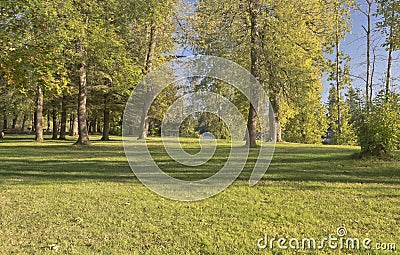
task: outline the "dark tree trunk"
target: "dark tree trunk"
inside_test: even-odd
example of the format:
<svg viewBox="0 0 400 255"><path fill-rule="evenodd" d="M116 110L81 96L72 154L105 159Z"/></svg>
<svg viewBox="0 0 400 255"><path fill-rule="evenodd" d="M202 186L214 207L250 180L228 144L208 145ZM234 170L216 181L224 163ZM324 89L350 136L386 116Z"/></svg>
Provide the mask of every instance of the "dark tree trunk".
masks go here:
<svg viewBox="0 0 400 255"><path fill-rule="evenodd" d="M53 128L52 131L52 139L57 139L58 133L58 128L57 115L57 111L55 106L53 106L52 115L52 124Z"/></svg>
<svg viewBox="0 0 400 255"><path fill-rule="evenodd" d="M21 127L21 131L24 132L25 130L25 126L27 118L27 114L25 113L24 113Z"/></svg>
<svg viewBox="0 0 400 255"><path fill-rule="evenodd" d="M37 86L36 105L36 128L35 126L36 139L35 137L36 142L42 142L44 141L43 132L43 93L42 88L41 86Z"/></svg>
<svg viewBox="0 0 400 255"><path fill-rule="evenodd" d="M97 131L97 133L101 133L102 131L101 126L101 122L102 121L98 120L96 129Z"/></svg>
<svg viewBox="0 0 400 255"><path fill-rule="evenodd" d="M93 135L92 124L94 122L90 121L91 122L87 121L88 131L89 134Z"/></svg>
<svg viewBox="0 0 400 255"><path fill-rule="evenodd" d="M6 107L4 107L3 112L3 129L7 129L8 127L7 112Z"/></svg>
<svg viewBox="0 0 400 255"><path fill-rule="evenodd" d="M260 77L259 71L260 67L260 49L259 51L260 43L259 32L260 26L258 21L261 5L259 0L250 0L249 6L251 27L251 73L258 81ZM256 129L257 117L256 110L250 102L250 104L247 123L248 135L246 143L249 147L257 147L256 140ZM251 96L254 101L258 95L257 91L251 91Z"/></svg>
<svg viewBox="0 0 400 255"><path fill-rule="evenodd" d="M66 105L67 103L66 96L63 96L62 100L61 113L60 130L59 140L66 140L66 134L67 116L67 112Z"/></svg>
<svg viewBox="0 0 400 255"><path fill-rule="evenodd" d="M89 145L89 140L87 124L87 111L86 109L87 91L86 87L87 83L87 77L86 62L82 60L81 66L79 71L80 73L79 85L78 106L78 139L76 143L76 144L83 145Z"/></svg>
<svg viewBox="0 0 400 255"><path fill-rule="evenodd" d="M17 122L18 118L18 115L15 115L12 121L12 129L15 129L16 127Z"/></svg>
<svg viewBox="0 0 400 255"><path fill-rule="evenodd" d="M257 118L256 111L253 106L254 105L250 104L247 123L248 136L246 142L246 143L249 147L253 148L257 146L256 141L256 124Z"/></svg>
<svg viewBox="0 0 400 255"><path fill-rule="evenodd" d="M47 128L46 130L48 133L51 127L50 124L50 117L51 113L50 115L50 109L48 109L47 112Z"/></svg>
<svg viewBox="0 0 400 255"><path fill-rule="evenodd" d="M110 111L109 109L105 109L104 112L104 116L103 125L104 123L103 130L103 134L101 140L104 141L109 141L110 123Z"/></svg>
<svg viewBox="0 0 400 255"><path fill-rule="evenodd" d="M32 126L32 131L35 132L36 132L37 118L37 111L35 110L33 115Z"/></svg>
<svg viewBox="0 0 400 255"><path fill-rule="evenodd" d="M153 66L153 61L155 53L156 45L157 33L156 24L152 23L151 25L150 32L150 37L147 56L146 59L146 74L150 72ZM148 108L149 100L145 100L143 107L142 117L141 120L140 127L140 131L138 139L146 139L148 134L149 127ZM151 97L152 89L147 86L147 95L150 99Z"/></svg>
<svg viewBox="0 0 400 255"><path fill-rule="evenodd" d="M386 95L388 95L390 91L391 74L392 57L393 49L392 50L392 45L390 45L388 60L387 69L386 78L385 91Z"/></svg>
<svg viewBox="0 0 400 255"><path fill-rule="evenodd" d="M276 141L276 132L275 119L273 107L271 101L269 104L269 126L270 130L269 137L269 141Z"/></svg>
<svg viewBox="0 0 400 255"><path fill-rule="evenodd" d="M372 49L373 53L373 60L371 66L372 64L371 69L370 79L369 88L370 86L369 92L370 98L370 102L372 102L373 88L373 83L375 72L376 60L377 56L375 52L375 49Z"/></svg>
<svg viewBox="0 0 400 255"><path fill-rule="evenodd" d="M74 122L74 114L72 114L70 115L69 126L69 136L73 136L73 130L74 126L73 128Z"/></svg>

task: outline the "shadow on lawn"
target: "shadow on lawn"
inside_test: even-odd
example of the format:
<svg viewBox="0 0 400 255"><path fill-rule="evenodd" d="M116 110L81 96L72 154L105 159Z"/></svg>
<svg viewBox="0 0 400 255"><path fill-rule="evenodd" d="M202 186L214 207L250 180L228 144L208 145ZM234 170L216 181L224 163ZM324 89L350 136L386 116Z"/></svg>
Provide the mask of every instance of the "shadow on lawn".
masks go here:
<svg viewBox="0 0 400 255"><path fill-rule="evenodd" d="M21 183L38 184L58 182L83 182L94 181L117 182L131 182L138 183L128 164L120 141L114 141L86 147L71 146L71 141L48 141L48 144L32 144L30 139L15 137L12 143L0 145L0 183L17 184ZM358 150L353 148L347 148L295 145L278 145L272 162L263 179L264 181L311 182L369 183L400 184L399 174L400 162L376 162L355 160L350 156ZM229 146L218 147L216 156L206 164L199 167L186 167L173 162L159 146L151 147L152 154L161 168L167 173L176 178L193 181L203 179L211 176L224 165L231 149ZM247 183L258 155L258 150L252 149L245 168L237 180ZM193 148L193 152L199 151Z"/></svg>

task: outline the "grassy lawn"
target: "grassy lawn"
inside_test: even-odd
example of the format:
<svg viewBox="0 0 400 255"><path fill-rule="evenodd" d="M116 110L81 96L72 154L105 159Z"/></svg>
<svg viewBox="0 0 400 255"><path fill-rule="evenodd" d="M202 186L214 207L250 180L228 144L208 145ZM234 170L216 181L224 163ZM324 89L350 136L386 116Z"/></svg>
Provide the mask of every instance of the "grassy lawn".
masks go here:
<svg viewBox="0 0 400 255"><path fill-rule="evenodd" d="M275 242L274 249L257 247L257 240L267 235L271 238L312 238L319 240L336 234L337 227L347 227L347 238L372 239L371 245L374 249L377 243L395 243L400 250L400 161L361 161L353 159L351 155L359 150L355 147L284 144L277 145L273 161L263 180L253 187L248 187L248 179L257 155L257 150L252 150L245 169L237 181L223 192L211 198L196 202L179 202L160 197L143 186L134 176L127 163L120 138L114 136L111 142L94 141L100 137L92 137L92 147L78 147L71 145L73 141L48 141L37 145L29 136L8 136L0 146L0 254L397 254L398 251L338 249L306 250L278 249ZM198 168L181 167L169 159L161 148L159 139L151 139L149 145L153 155L163 169L171 175L183 179L200 179L211 175L223 164L229 151L226 145L218 149L215 157L205 166ZM186 143L185 148L194 153L198 148Z"/></svg>

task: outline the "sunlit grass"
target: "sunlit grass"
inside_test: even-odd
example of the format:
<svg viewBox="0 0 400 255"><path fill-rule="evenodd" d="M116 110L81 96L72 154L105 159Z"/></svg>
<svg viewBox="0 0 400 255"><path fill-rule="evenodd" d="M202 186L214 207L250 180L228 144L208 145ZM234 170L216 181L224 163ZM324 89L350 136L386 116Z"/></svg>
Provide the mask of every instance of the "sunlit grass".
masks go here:
<svg viewBox="0 0 400 255"><path fill-rule="evenodd" d="M225 191L211 198L196 202L182 202L165 199L149 191L134 176L127 163L120 138L116 137L110 142L100 142L98 137L92 137L92 146L86 147L73 146L73 141L48 141L39 145L28 136L8 136L0 146L0 254L39 254L43 253L74 254L328 254L368 254L365 250L344 250L300 251L257 248L257 240L265 235L277 238L310 238L321 239L335 233L338 226L346 226L349 237L364 239L368 237L374 241L400 244L400 218L399 214L400 190L400 163L395 161L357 161L350 156L360 150L356 147L288 144L278 144L273 162L261 182L253 187L248 187L248 179L258 154L257 149L251 151L246 167L236 182ZM169 159L162 148L160 139L149 139L149 145L154 157L170 175L184 179L201 179L215 172L225 161L230 145L221 140L215 156L207 165L197 169L181 166ZM184 148L195 153L198 148L197 140L184 140ZM395 254L395 252L372 250L369 254Z"/></svg>

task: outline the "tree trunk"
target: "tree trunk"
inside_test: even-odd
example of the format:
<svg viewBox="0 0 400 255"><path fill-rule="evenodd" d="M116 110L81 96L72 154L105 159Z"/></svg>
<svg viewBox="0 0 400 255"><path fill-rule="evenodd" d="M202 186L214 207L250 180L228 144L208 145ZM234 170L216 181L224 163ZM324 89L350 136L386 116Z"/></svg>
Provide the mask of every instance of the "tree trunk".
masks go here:
<svg viewBox="0 0 400 255"><path fill-rule="evenodd" d="M25 130L25 126L27 118L27 114L25 113L24 113L22 122L21 131L24 132Z"/></svg>
<svg viewBox="0 0 400 255"><path fill-rule="evenodd" d="M47 128L46 130L48 133L51 127L50 126L50 109L48 109L47 112Z"/></svg>
<svg viewBox="0 0 400 255"><path fill-rule="evenodd" d="M146 59L146 74L150 72L153 66L153 62L155 54L156 45L157 33L156 25L152 22L150 30L150 37L147 56ZM140 126L140 131L138 139L146 139L148 134L149 125L148 110L149 104L148 100L144 100L143 108ZM151 97L152 89L147 86L146 87L147 91L147 95L150 99Z"/></svg>
<svg viewBox="0 0 400 255"><path fill-rule="evenodd" d="M78 111L78 139L76 143L76 144L83 145L89 145L89 141L87 125L87 113L86 108L87 92L86 88L87 82L87 77L86 62L82 60L81 66L79 71L80 73L79 78Z"/></svg>
<svg viewBox="0 0 400 255"><path fill-rule="evenodd" d="M375 49L371 50L373 51L373 59L372 64L370 77L370 81L369 86L370 86L369 90L370 102L372 102L373 88L373 81L375 73L376 57L377 57L375 51Z"/></svg>
<svg viewBox="0 0 400 255"><path fill-rule="evenodd" d="M273 107L271 101L269 104L269 129L270 127L269 133L270 131L269 135L268 140L272 142L272 141L276 141L276 130L275 119Z"/></svg>
<svg viewBox="0 0 400 255"><path fill-rule="evenodd" d="M259 0L250 0L249 7L251 27L251 73L258 81L260 77L259 71L260 67L260 53L259 46L260 48L259 27L258 17L260 11L261 5ZM256 128L257 116L255 106L250 103L247 124L248 134L248 138L246 142L247 146L252 147L252 148L257 146L256 141ZM256 101L258 91L250 91L253 102Z"/></svg>
<svg viewBox="0 0 400 255"><path fill-rule="evenodd" d="M257 118L256 111L253 106L254 105L250 104L247 123L248 135L246 142L246 145L252 148L257 147L256 140L256 124Z"/></svg>
<svg viewBox="0 0 400 255"><path fill-rule="evenodd" d="M388 95L390 91L391 72L392 58L392 54L393 50L392 47L392 43L390 46L388 60L387 69L386 78L385 91L386 95Z"/></svg>
<svg viewBox="0 0 400 255"><path fill-rule="evenodd" d="M74 122L74 114L72 114L70 115L69 126L69 136L73 136L73 130L74 126L73 128Z"/></svg>
<svg viewBox="0 0 400 255"><path fill-rule="evenodd" d="M66 103L67 104L66 96L63 96L62 100L61 113L61 121L59 140L66 140L66 133L67 115Z"/></svg>
<svg viewBox="0 0 400 255"><path fill-rule="evenodd" d="M274 134L273 138L272 138L274 142L280 142L284 141L282 139L281 120L281 115L280 102L279 95L276 94L278 93L272 93L270 97L272 108L273 106L274 116L275 125L274 128Z"/></svg>
<svg viewBox="0 0 400 255"><path fill-rule="evenodd" d="M386 95L389 95L390 90L391 76L391 72L392 60L393 56L392 56L394 49L394 42L393 44L394 36L394 32L395 26L394 21L395 23L395 18L394 1L391 1L391 6L392 8L391 13L391 17L390 21L391 21L390 27L389 38L389 43L388 62L387 67L386 78L385 91Z"/></svg>
<svg viewBox="0 0 400 255"><path fill-rule="evenodd" d="M149 119L147 109L147 102L145 102L143 108L140 126L141 133L140 131L138 139L147 139L149 126Z"/></svg>
<svg viewBox="0 0 400 255"><path fill-rule="evenodd" d="M93 134L97 133L96 132L96 129L97 125L96 127L97 121L97 119L93 119L91 122L91 125Z"/></svg>
<svg viewBox="0 0 400 255"><path fill-rule="evenodd" d="M17 116L16 114L12 120L12 129L15 129L16 127L17 122L18 118L18 114Z"/></svg>
<svg viewBox="0 0 400 255"><path fill-rule="evenodd" d="M104 123L103 130L103 134L101 140L104 141L109 141L110 123L110 111L109 109L105 109L104 112L104 116L103 125Z"/></svg>
<svg viewBox="0 0 400 255"><path fill-rule="evenodd" d="M103 132L102 131L101 125L101 121L99 119L97 122L96 132L99 133Z"/></svg>
<svg viewBox="0 0 400 255"><path fill-rule="evenodd" d="M32 131L35 132L36 132L37 118L37 111L35 110L33 115L32 124Z"/></svg>
<svg viewBox="0 0 400 255"><path fill-rule="evenodd" d="M6 107L4 107L3 110L3 129L7 129L8 127L7 112Z"/></svg>
<svg viewBox="0 0 400 255"><path fill-rule="evenodd" d="M44 141L43 132L43 93L41 85L37 86L36 111L36 128L35 126L36 139L35 137L36 142L42 142Z"/></svg>
<svg viewBox="0 0 400 255"><path fill-rule="evenodd" d="M277 142L281 142L283 141L282 137L281 122L280 116L276 114L275 118L275 122L276 138L275 137L276 141Z"/></svg>
<svg viewBox="0 0 400 255"><path fill-rule="evenodd" d="M364 27L366 34L367 45L366 48L366 56L367 60L366 69L366 100L367 104L371 102L372 97L373 96L369 94L370 86L370 77L371 73L370 68L370 61L371 41L371 18L372 4L372 0L366 0L367 6L368 4L367 11L365 14L367 17L367 26L366 30Z"/></svg>
<svg viewBox="0 0 400 255"><path fill-rule="evenodd" d="M72 128L71 130L72 136L77 137L78 135L78 118L76 114L73 115Z"/></svg>
<svg viewBox="0 0 400 255"><path fill-rule="evenodd" d="M52 139L57 139L58 134L58 130L57 115L57 111L55 106L53 106L52 115L52 127L53 125L52 134Z"/></svg>
<svg viewBox="0 0 400 255"><path fill-rule="evenodd" d="M340 139L342 132L342 126L341 107L341 95L340 76L341 71L340 68L340 40L338 35L339 31L336 31L336 40L335 44L336 52L336 78L337 102L337 121L338 127L337 134Z"/></svg>
<svg viewBox="0 0 400 255"><path fill-rule="evenodd" d="M87 121L88 131L89 134L93 135L93 128L92 130L93 126L93 121Z"/></svg>

